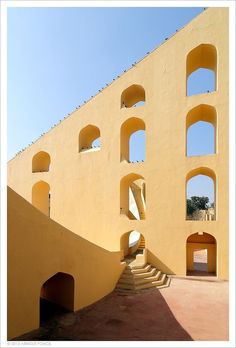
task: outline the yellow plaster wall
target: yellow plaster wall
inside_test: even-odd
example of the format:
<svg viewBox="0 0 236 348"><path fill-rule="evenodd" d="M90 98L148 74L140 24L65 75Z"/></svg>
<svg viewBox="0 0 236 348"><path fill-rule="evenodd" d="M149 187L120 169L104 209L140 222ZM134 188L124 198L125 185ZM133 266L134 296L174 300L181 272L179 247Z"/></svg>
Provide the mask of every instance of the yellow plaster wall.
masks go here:
<svg viewBox="0 0 236 348"><path fill-rule="evenodd" d="M17 192L30 202L32 186L41 179L50 185L51 195L51 204L50 215L55 221L92 242L112 251L120 250L120 238L124 233L135 229L142 233L145 238L148 260L165 272L186 275L186 240L189 235L201 231L212 234L217 240L217 277L224 279L228 279L228 8L209 8L167 41L78 110L42 137L11 161L8 166L8 184ZM216 221L186 221L186 179L189 173L199 168L208 168L215 174ZM216 111L216 154L203 156L186 157L186 118L190 110L202 104L214 107ZM188 54L195 48L203 44L214 45L217 53L217 89L213 92L186 97L186 63ZM144 177L146 185L146 219L141 221L129 220L125 214L120 214L120 180L131 173ZM130 118L138 118L144 121L146 133L146 159L144 163L128 163L121 160L121 147L120 139L121 126ZM99 128L101 136L101 151L78 153L78 138L81 130L88 125L93 125ZM141 85L145 91L145 104L139 107L121 108L121 95L131 85ZM51 160L50 171L43 173L32 173L32 158L39 151L49 152Z"/></svg>
<svg viewBox="0 0 236 348"><path fill-rule="evenodd" d="M66 297L70 290L70 283L66 288L60 289L60 279L55 282L59 303L73 310L77 310L98 300L113 290L119 277L123 270L124 265L120 263L120 252L110 252L89 242L50 219L9 188L8 193L8 308L8 340L39 327L39 301L42 285L51 277L58 272L69 273L74 279L74 299ZM47 298L51 298L49 292Z"/></svg>

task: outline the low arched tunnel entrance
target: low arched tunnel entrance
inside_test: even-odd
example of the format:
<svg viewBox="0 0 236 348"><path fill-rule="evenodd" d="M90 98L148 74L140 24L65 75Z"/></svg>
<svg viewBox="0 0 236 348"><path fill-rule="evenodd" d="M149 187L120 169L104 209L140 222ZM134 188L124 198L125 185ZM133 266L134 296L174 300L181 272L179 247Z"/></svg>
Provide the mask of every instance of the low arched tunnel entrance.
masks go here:
<svg viewBox="0 0 236 348"><path fill-rule="evenodd" d="M70 311L74 311L74 279L71 275L66 273L58 272L44 283L41 288L40 295L40 325L42 325L47 321L51 319L56 315L64 314L66 312Z"/></svg>

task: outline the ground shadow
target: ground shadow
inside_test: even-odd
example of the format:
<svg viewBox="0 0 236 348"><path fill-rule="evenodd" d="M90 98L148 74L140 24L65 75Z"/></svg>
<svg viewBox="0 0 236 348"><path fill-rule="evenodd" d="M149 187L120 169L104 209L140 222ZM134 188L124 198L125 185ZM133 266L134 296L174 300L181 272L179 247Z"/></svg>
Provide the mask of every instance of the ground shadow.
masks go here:
<svg viewBox="0 0 236 348"><path fill-rule="evenodd" d="M52 302L42 298L40 298L40 326L43 326L47 324L47 322L50 322L54 320L57 320L57 318L69 312L69 311L62 307L57 304L53 303Z"/></svg>
<svg viewBox="0 0 236 348"><path fill-rule="evenodd" d="M85 341L188 341L193 340L187 332L176 319L162 295L160 291L156 289L150 289L137 294L126 294L115 291L96 303L92 305L74 313L68 313L61 316L61 314L44 323L44 326L32 332L17 338L17 340L62 340Z"/></svg>
<svg viewBox="0 0 236 348"><path fill-rule="evenodd" d="M216 277L216 273L214 272L210 272L198 270L194 270L192 271L187 271L186 275L189 276L199 276L203 277L201 276L212 277Z"/></svg>

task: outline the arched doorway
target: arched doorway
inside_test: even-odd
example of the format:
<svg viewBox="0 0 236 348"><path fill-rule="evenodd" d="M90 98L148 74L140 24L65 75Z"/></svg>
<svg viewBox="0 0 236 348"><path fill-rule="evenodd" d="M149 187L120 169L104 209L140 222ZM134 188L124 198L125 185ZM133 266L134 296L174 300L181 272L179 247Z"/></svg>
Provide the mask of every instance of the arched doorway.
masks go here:
<svg viewBox="0 0 236 348"><path fill-rule="evenodd" d="M216 245L217 247L216 239L210 234L203 232L199 232L191 235L187 238L186 249L186 262L187 266L186 275L216 275L217 260L216 255Z"/></svg>
<svg viewBox="0 0 236 348"><path fill-rule="evenodd" d="M121 236L120 241L120 250L123 251L124 257L130 257L135 258L136 254L142 253L145 248L145 239L143 235L138 231L137 230L134 230L127 232Z"/></svg>
<svg viewBox="0 0 236 348"><path fill-rule="evenodd" d="M40 325L58 315L63 314L68 311L74 311L74 279L71 275L66 273L58 272L53 276L46 281L42 286L40 292Z"/></svg>

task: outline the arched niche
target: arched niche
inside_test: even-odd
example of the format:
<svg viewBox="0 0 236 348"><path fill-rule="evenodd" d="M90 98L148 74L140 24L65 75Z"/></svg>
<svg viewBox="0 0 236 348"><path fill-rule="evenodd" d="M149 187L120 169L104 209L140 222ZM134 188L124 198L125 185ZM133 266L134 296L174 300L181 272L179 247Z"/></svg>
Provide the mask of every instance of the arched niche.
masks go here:
<svg viewBox="0 0 236 348"><path fill-rule="evenodd" d="M88 125L82 129L79 134L79 152L90 152L95 150L100 149L101 145L100 138L100 132L99 128L93 125Z"/></svg>
<svg viewBox="0 0 236 348"><path fill-rule="evenodd" d="M49 184L44 181L40 181L36 183L35 183L32 188L32 205L34 206L46 215L50 216L50 188Z"/></svg>
<svg viewBox="0 0 236 348"><path fill-rule="evenodd" d="M143 235L139 231L135 230L131 230L131 231L125 233L121 236L120 241L120 250L123 251L124 257L129 256L127 255L132 255L138 251L142 252L145 247L145 239Z"/></svg>
<svg viewBox="0 0 236 348"><path fill-rule="evenodd" d="M204 93L216 90L217 83L216 78L217 80L217 52L215 47L211 44L200 44L189 52L187 56L186 63L186 95L188 96L201 93ZM198 74L196 79L194 80L194 84L199 87L195 91L194 85L190 86L190 80L193 76L193 74Z"/></svg>
<svg viewBox="0 0 236 348"><path fill-rule="evenodd" d="M121 95L121 108L128 108L141 105L141 103L145 103L145 91L143 87L141 85L133 84L124 90ZM139 104L139 105L136 104L140 103Z"/></svg>
<svg viewBox="0 0 236 348"><path fill-rule="evenodd" d="M121 179L120 184L120 213L125 215L131 220L144 220L146 217L146 188L144 179L141 175L137 174L131 173Z"/></svg>
<svg viewBox="0 0 236 348"><path fill-rule="evenodd" d="M186 155L189 156L193 154L196 155L204 155L214 153L216 153L217 143L217 115L216 110L213 106L205 104L200 104L189 111L186 117ZM201 122L205 122L203 126L210 125L214 128L211 131L208 127L208 131L204 133L206 137L205 141L209 141L208 142L205 147L200 147L200 144L204 141L203 134L200 129L196 129L195 133L193 132L193 128ZM195 136L196 140L191 142L190 135ZM202 127L202 131L205 129ZM192 133L189 134L190 130ZM198 134L195 134L197 132L198 130Z"/></svg>
<svg viewBox="0 0 236 348"><path fill-rule="evenodd" d="M50 163L51 161L50 156L47 152L43 151L41 151L39 152L33 156L32 161L32 171L33 173L38 172L48 172L50 167Z"/></svg>

